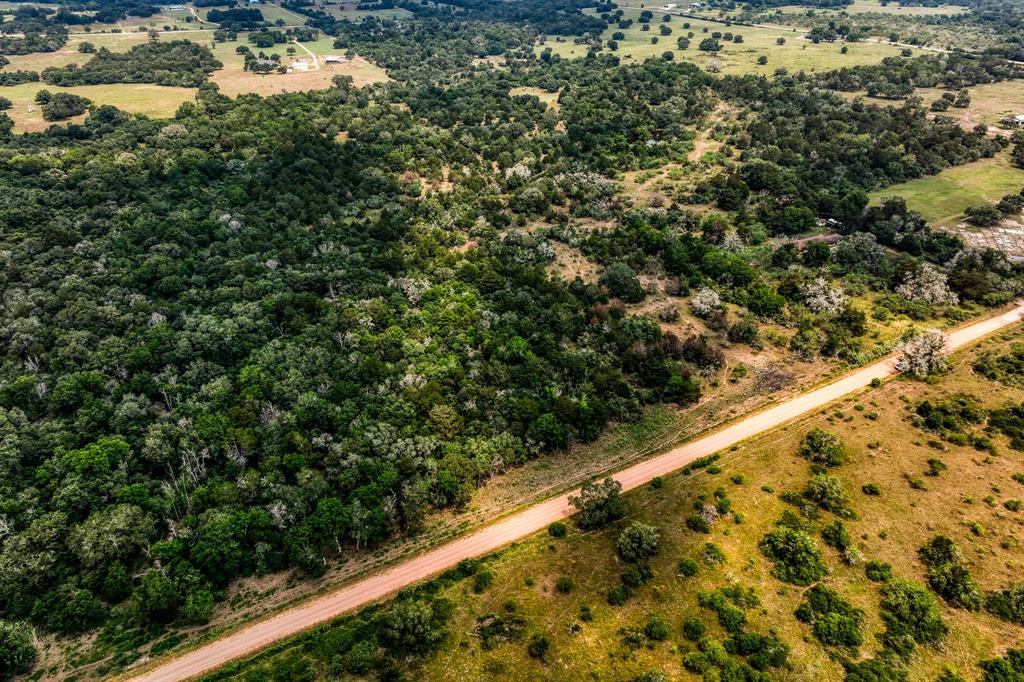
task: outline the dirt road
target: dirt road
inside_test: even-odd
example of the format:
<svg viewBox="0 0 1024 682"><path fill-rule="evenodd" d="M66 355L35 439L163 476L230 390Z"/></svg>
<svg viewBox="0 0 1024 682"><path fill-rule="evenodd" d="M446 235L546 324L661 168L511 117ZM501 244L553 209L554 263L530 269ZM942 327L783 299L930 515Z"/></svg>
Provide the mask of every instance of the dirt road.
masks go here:
<svg viewBox="0 0 1024 682"><path fill-rule="evenodd" d="M213 670L231 661L248 656L271 644L394 593L404 587L439 573L464 559L488 553L545 528L551 523L568 517L573 511L565 494L534 505L499 522L310 601L251 625L136 675L133 679L139 682L168 682L188 679ZM783 424L866 386L875 378L885 378L895 373L894 358L888 357L821 387L739 420L720 430L628 468L615 475L626 491L645 484L655 477L670 474L698 458L711 454ZM1024 308L1022 304L1007 313L968 325L949 334L950 350L966 346L994 332L1020 321Z"/></svg>

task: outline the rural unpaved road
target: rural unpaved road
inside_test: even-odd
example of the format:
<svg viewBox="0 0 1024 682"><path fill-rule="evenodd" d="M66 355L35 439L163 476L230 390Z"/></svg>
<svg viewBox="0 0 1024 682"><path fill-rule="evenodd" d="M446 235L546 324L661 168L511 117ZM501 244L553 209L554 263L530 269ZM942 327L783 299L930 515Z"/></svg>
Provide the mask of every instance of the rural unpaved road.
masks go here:
<svg viewBox="0 0 1024 682"><path fill-rule="evenodd" d="M185 680L214 670L229 662L248 656L274 643L396 592L402 588L442 572L464 559L482 555L546 528L550 523L564 519L574 513L566 493L530 507L499 522L333 591L241 629L131 677L131 672L124 676L139 682L167 682ZM630 467L614 475L626 490L637 488L656 477L670 474L698 458L709 455L785 423L866 386L875 378L885 378L895 373L893 357L888 357L825 385L742 419L722 429ZM949 348L953 350L966 346L994 332L1019 322L1024 314L1024 303L1008 312L949 332Z"/></svg>

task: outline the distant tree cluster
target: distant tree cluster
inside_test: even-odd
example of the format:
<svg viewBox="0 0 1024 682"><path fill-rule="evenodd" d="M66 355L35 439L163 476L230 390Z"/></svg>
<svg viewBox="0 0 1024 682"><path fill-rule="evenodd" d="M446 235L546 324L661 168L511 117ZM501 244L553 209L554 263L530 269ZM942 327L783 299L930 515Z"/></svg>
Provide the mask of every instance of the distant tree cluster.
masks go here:
<svg viewBox="0 0 1024 682"><path fill-rule="evenodd" d="M134 46L125 53L116 53L100 47L91 60L81 66L73 64L63 67L50 67L43 70L41 77L47 83L60 86L69 86L114 83L153 83L164 85L196 87L204 82L212 71L223 66L213 56L208 48L187 40L178 40L165 42L151 42Z"/></svg>

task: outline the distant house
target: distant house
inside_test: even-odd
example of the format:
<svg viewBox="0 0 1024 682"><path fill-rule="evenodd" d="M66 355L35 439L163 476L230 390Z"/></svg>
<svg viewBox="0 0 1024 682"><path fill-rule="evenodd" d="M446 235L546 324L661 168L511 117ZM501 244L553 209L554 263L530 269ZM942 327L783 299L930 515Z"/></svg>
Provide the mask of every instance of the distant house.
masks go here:
<svg viewBox="0 0 1024 682"><path fill-rule="evenodd" d="M323 58L324 63L331 64L342 63L344 62L344 58L340 56L336 55L328 55Z"/></svg>
<svg viewBox="0 0 1024 682"><path fill-rule="evenodd" d="M294 71L306 72L309 68L309 63L305 61L296 61L291 64L291 69Z"/></svg>
<svg viewBox="0 0 1024 682"><path fill-rule="evenodd" d="M703 8L703 4L699 2L694 2L690 4L690 9L695 10Z"/></svg>
<svg viewBox="0 0 1024 682"><path fill-rule="evenodd" d="M184 6L182 5L172 5L168 7L169 11L180 11L184 10Z"/></svg>

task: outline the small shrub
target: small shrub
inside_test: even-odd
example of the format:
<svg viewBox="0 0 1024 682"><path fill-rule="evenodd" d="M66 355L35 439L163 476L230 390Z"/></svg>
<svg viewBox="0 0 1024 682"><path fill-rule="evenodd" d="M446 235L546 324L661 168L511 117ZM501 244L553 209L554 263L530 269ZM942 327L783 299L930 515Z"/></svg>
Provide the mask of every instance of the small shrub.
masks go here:
<svg viewBox="0 0 1024 682"><path fill-rule="evenodd" d="M649 582L653 577L653 573L647 563L634 563L620 576L624 585L631 588L637 588Z"/></svg>
<svg viewBox="0 0 1024 682"><path fill-rule="evenodd" d="M881 493L880 487L874 483L867 483L862 486L862 491L865 495L874 496L879 496Z"/></svg>
<svg viewBox="0 0 1024 682"><path fill-rule="evenodd" d="M485 570L474 574L473 591L476 593L480 593L484 591L493 584L495 576L494 572L489 570Z"/></svg>
<svg viewBox="0 0 1024 682"><path fill-rule="evenodd" d="M656 616L652 616L649 620L644 629L644 633L648 639L659 642L667 640L670 634L670 629L668 624L663 618Z"/></svg>
<svg viewBox="0 0 1024 682"><path fill-rule="evenodd" d="M1003 590L989 593L985 596L984 606L987 611L1001 619L1018 625L1024 625L1024 583L1018 583Z"/></svg>
<svg viewBox="0 0 1024 682"><path fill-rule="evenodd" d="M556 580L555 587L559 593L566 594L572 591L574 587L574 581L569 576L561 576Z"/></svg>
<svg viewBox="0 0 1024 682"><path fill-rule="evenodd" d="M887 563L877 560L870 560L865 565L865 574L868 579L874 582L887 582L891 579L892 575L891 565Z"/></svg>
<svg viewBox="0 0 1024 682"><path fill-rule="evenodd" d="M548 532L551 537L558 538L564 538L567 534L567 527L565 523L559 522L554 522L548 526Z"/></svg>
<svg viewBox="0 0 1024 682"><path fill-rule="evenodd" d="M544 634L538 633L532 636L528 644L527 650L530 657L539 660L544 661L550 649L550 642Z"/></svg>
<svg viewBox="0 0 1024 682"><path fill-rule="evenodd" d="M840 551L845 551L853 546L853 542L846 527L842 522L837 520L823 527L821 533L823 538L828 545Z"/></svg>
<svg viewBox="0 0 1024 682"><path fill-rule="evenodd" d="M687 527L692 531L705 534L709 534L711 531L711 525L706 519L699 515L694 514L688 517L685 522Z"/></svg>
<svg viewBox="0 0 1024 682"><path fill-rule="evenodd" d="M969 574L964 564L962 555L959 550L949 538L937 535L919 550L919 556L927 568L926 574L930 587L951 605L973 611L981 607L982 599L981 592Z"/></svg>
<svg viewBox="0 0 1024 682"><path fill-rule="evenodd" d="M713 543L706 543L701 553L701 557L705 564L711 566L724 563L726 559L724 552L718 546Z"/></svg>
<svg viewBox="0 0 1024 682"><path fill-rule="evenodd" d="M804 493L807 498L813 501L821 508L838 515L849 516L847 496L839 479L824 473L812 476Z"/></svg>
<svg viewBox="0 0 1024 682"><path fill-rule="evenodd" d="M702 621L696 618L689 618L683 622L682 630L683 630L684 637L691 641L699 641L704 635L705 631L705 627Z"/></svg>
<svg viewBox="0 0 1024 682"><path fill-rule="evenodd" d="M804 601L796 612L796 618L813 626L814 635L825 645L855 647L863 643L861 628L863 620L863 612L853 607L832 590L820 585L816 585L806 592Z"/></svg>
<svg viewBox="0 0 1024 682"><path fill-rule="evenodd" d="M805 532L785 526L777 526L764 537L759 545L763 554L775 562L772 572L781 581L799 585L808 585L822 578L827 573L820 552L812 537Z"/></svg>
<svg viewBox="0 0 1024 682"><path fill-rule="evenodd" d="M800 455L814 463L829 467L841 465L846 460L846 451L841 439L837 435L819 428L813 428L805 435L800 448Z"/></svg>
<svg viewBox="0 0 1024 682"><path fill-rule="evenodd" d="M887 627L886 640L891 642L895 637L907 637L920 644L927 644L937 642L946 634L947 628L942 621L940 610L934 598L919 584L905 580L893 580L883 590L883 597L881 603L881 616Z"/></svg>
<svg viewBox="0 0 1024 682"><path fill-rule="evenodd" d="M626 603L632 595L632 590L623 584L612 589L607 596L607 603L612 606L620 606Z"/></svg>
<svg viewBox="0 0 1024 682"><path fill-rule="evenodd" d="M679 562L678 567L679 574L685 577L691 577L697 574L699 570L699 563L690 557Z"/></svg>
<svg viewBox="0 0 1024 682"><path fill-rule="evenodd" d="M656 527L638 522L634 522L621 533L617 542L617 552L624 561L635 562L653 556L658 553L659 537L659 532Z"/></svg>

